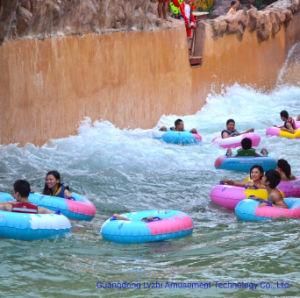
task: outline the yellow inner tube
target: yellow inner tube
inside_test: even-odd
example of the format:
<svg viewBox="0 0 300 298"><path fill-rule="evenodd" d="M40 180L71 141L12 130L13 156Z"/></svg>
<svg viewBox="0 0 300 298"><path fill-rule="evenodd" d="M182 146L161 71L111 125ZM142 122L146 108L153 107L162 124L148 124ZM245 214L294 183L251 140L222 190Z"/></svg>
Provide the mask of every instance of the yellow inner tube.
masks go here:
<svg viewBox="0 0 300 298"><path fill-rule="evenodd" d="M266 190L267 189L245 189L245 193L247 198L251 196L255 196L254 197L267 200L268 198L268 194Z"/></svg>
<svg viewBox="0 0 300 298"><path fill-rule="evenodd" d="M253 196L257 198L264 199L268 199L268 194L266 189L245 189L245 193L246 197L247 198L251 196ZM243 179L243 182L247 183L248 182L251 180L250 177L247 177ZM280 194L281 192L282 197L285 197L285 195L283 191L279 190Z"/></svg>
<svg viewBox="0 0 300 298"><path fill-rule="evenodd" d="M281 130L280 129L279 136L282 137L288 138L291 139L300 138L300 129L297 129L293 134L289 132Z"/></svg>

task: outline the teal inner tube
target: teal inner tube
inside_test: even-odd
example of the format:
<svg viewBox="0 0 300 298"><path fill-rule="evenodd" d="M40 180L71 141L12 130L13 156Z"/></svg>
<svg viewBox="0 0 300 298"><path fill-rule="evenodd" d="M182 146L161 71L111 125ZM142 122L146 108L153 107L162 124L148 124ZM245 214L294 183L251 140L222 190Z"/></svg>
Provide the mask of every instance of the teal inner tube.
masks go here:
<svg viewBox="0 0 300 298"><path fill-rule="evenodd" d="M277 161L274 159L270 157L232 157L220 156L215 162L215 167L218 169L232 170L234 171L249 172L251 167L255 165L259 165L263 167L264 171L266 171L274 169L277 167Z"/></svg>
<svg viewBox="0 0 300 298"><path fill-rule="evenodd" d="M191 234L193 230L193 223L191 218L186 214L180 211L172 210L149 210L145 211L135 212L121 214L130 220L115 220L113 217L105 221L101 228L100 233L105 240L120 243L141 243L159 241L184 237Z"/></svg>
<svg viewBox="0 0 300 298"><path fill-rule="evenodd" d="M199 134L195 134L185 131L175 131L172 130L165 132L161 137L162 140L167 143L174 144L182 145L199 144L201 141L201 137Z"/></svg>

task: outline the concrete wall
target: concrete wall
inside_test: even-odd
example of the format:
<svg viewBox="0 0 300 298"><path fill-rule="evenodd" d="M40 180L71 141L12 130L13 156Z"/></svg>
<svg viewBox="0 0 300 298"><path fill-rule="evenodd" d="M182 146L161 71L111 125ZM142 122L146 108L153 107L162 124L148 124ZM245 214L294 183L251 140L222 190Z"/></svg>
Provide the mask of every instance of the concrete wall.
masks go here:
<svg viewBox="0 0 300 298"><path fill-rule="evenodd" d="M90 34L82 36L72 36L40 40L28 39L5 42L0 48L0 103L1 107L0 128L0 143L29 142L41 145L50 138L56 138L74 134L85 115L95 119L109 120L119 127L134 127L148 128L153 127L162 114L190 114L196 112L205 102L206 97L212 86L218 91L222 85L229 85L235 82L269 89L275 85L278 73L284 63L288 50L300 37L300 14L296 14L287 28L282 27L279 33L267 41L258 42L255 33L245 32L241 41L234 35L226 35L221 38L213 39L211 29L207 25L203 57L203 66L192 69L189 64L184 25L178 25L171 29L149 32L114 33L105 35Z"/></svg>

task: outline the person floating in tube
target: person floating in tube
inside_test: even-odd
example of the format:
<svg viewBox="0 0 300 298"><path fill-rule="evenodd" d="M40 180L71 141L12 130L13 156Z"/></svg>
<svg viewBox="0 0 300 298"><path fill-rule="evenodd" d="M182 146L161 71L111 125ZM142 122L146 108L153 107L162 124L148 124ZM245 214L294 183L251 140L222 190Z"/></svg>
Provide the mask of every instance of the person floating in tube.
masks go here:
<svg viewBox="0 0 300 298"><path fill-rule="evenodd" d="M284 123L282 126L275 126L281 129L282 131L286 131L292 133L292 134L294 133L296 129L296 125L295 120L291 117L289 115L287 111L286 110L282 110L280 113L281 120L285 122Z"/></svg>
<svg viewBox="0 0 300 298"><path fill-rule="evenodd" d="M13 212L31 214L49 214L53 213L53 212L45 208L39 207L36 205L29 202L28 199L30 192L30 184L25 180L16 180L13 186L13 195L16 200L17 201L13 201L4 203L0 203L0 210L8 211Z"/></svg>
<svg viewBox="0 0 300 298"><path fill-rule="evenodd" d="M268 193L268 200L266 201L263 200L260 206L272 206L284 208L288 208L283 199L283 194L277 188L277 187L281 180L280 174L275 170L270 170L265 173L265 175L262 179L262 181Z"/></svg>
<svg viewBox="0 0 300 298"><path fill-rule="evenodd" d="M276 170L280 175L282 181L289 181L294 180L297 178L292 174L291 169L291 167L289 163L284 159L279 159L277 163L277 167Z"/></svg>
<svg viewBox="0 0 300 298"><path fill-rule="evenodd" d="M69 199L73 199L72 197L72 193L70 192L69 187L64 185L61 181L61 177L59 172L55 170L54 170L47 172L45 179L45 183L43 193L45 195L54 196Z"/></svg>
<svg viewBox="0 0 300 298"><path fill-rule="evenodd" d="M262 154L258 154L254 148L252 148L252 140L249 138L244 138L241 142L241 148L238 149L236 154L235 157L258 157L267 156L268 154L268 153L267 149L263 148L260 152ZM227 149L226 155L227 157L231 157L232 155L232 151L230 147L229 149Z"/></svg>
<svg viewBox="0 0 300 298"><path fill-rule="evenodd" d="M235 128L235 123L234 119L228 119L226 123L226 129L221 132L221 136L222 138L226 138L238 136L242 134L245 134L250 132L254 132L254 129L252 128L242 132L238 132Z"/></svg>
<svg viewBox="0 0 300 298"><path fill-rule="evenodd" d="M174 127L170 127L170 130L182 132L185 131L184 127L184 123L182 119L177 119L174 123ZM190 131L190 133L194 134L198 134L197 130L194 128L193 127ZM164 126L163 126L158 130L163 131L167 131L167 128Z"/></svg>
<svg viewBox="0 0 300 298"><path fill-rule="evenodd" d="M259 165L255 165L251 167L250 172L250 176L249 174L250 179L247 179L247 178L242 181L237 181L229 179L224 179L220 181L220 184L237 186L240 187L244 187L247 189L265 189L265 186L262 180L263 176L264 176L264 172L263 168Z"/></svg>

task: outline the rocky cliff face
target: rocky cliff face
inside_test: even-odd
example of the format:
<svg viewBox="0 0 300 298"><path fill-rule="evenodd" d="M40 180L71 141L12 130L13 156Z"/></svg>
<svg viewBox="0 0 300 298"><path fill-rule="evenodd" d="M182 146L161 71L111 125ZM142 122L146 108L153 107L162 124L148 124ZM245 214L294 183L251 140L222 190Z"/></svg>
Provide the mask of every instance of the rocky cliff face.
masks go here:
<svg viewBox="0 0 300 298"><path fill-rule="evenodd" d="M232 0L214 0L214 7L212 12L213 16L217 16L224 15L227 13L230 7ZM241 5L239 6L243 9L245 9L249 8L250 5L257 6L257 8L261 9L270 4L274 2L276 2L276 0L239 0Z"/></svg>
<svg viewBox="0 0 300 298"><path fill-rule="evenodd" d="M238 10L236 14L228 16L224 15L210 21L215 37L219 37L225 34L236 34L238 38L242 39L245 30L256 31L257 37L259 41L264 41L275 35L279 31L281 27L287 25L293 17L294 14L300 11L300 0L279 0L260 11L255 8Z"/></svg>
<svg viewBox="0 0 300 298"><path fill-rule="evenodd" d="M91 32L99 33L113 31L138 30L150 30L159 27L168 27L172 26L172 22L159 19L156 14L157 0L0 0L0 45L4 40L15 39L25 37L45 38L49 36L60 34L83 34ZM300 0L280 0L270 5L266 9L259 11L254 8L247 10L247 5L251 0L240 1L244 7L233 16L228 16L224 15L210 21L215 36L218 37L227 34L235 34L241 39L245 30L256 31L258 39L262 41L267 39L278 32L282 26L286 25L290 21L294 14L300 10ZM215 12L219 9L219 13L225 13L228 9L230 0L215 0Z"/></svg>
<svg viewBox="0 0 300 298"><path fill-rule="evenodd" d="M156 16L156 2L144 0L0 0L0 44L6 39L11 39L29 36L36 36L41 38L61 32L65 34L80 34L90 32L102 32L108 30L141 30L154 28L161 25L161 21Z"/></svg>

